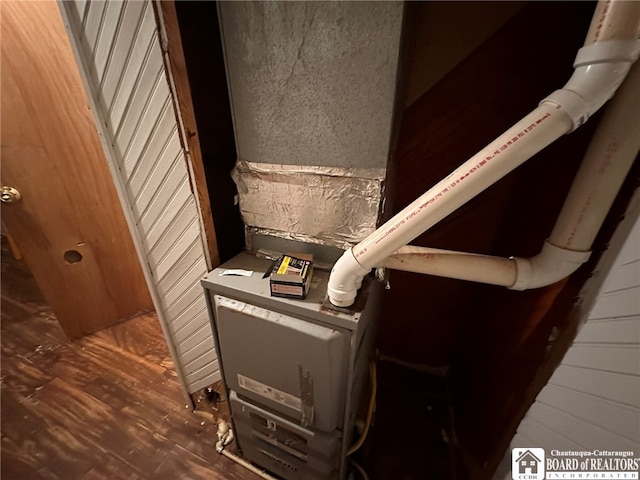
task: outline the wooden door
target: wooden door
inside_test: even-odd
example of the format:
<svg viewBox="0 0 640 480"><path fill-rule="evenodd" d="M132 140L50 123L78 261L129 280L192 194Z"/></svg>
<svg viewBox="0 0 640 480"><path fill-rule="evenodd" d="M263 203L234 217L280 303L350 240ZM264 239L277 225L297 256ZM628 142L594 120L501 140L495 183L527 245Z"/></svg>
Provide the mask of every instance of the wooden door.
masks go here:
<svg viewBox="0 0 640 480"><path fill-rule="evenodd" d="M1 2L2 97L1 102L1 184L16 188L21 194L20 201L2 205L2 217L66 334L73 338L93 332L152 308L152 303L97 132L79 73L56 2L20 2Z"/></svg>

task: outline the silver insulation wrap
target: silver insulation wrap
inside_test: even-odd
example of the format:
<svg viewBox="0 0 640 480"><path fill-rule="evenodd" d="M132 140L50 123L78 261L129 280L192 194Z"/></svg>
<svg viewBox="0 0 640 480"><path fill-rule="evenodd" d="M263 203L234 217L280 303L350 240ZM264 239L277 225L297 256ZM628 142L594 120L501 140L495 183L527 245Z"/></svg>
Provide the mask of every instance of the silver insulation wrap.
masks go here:
<svg viewBox="0 0 640 480"><path fill-rule="evenodd" d="M308 242L324 244L346 249L357 243L375 230L384 183L385 169L377 168L354 168L266 164L239 160L231 174L238 188L240 210L245 224L249 229L284 238L304 239Z"/></svg>

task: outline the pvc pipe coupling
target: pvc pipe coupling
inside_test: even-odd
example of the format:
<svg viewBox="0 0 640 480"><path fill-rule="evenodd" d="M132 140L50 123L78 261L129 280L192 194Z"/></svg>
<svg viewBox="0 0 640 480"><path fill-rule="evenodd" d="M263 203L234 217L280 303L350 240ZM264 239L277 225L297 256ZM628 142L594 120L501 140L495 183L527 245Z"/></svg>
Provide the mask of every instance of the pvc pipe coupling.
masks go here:
<svg viewBox="0 0 640 480"><path fill-rule="evenodd" d="M352 249L345 251L335 264L331 272L327 289L330 302L334 305L340 307L347 307L353 304L358 291L362 284L362 279L371 271L361 266L355 258Z"/></svg>
<svg viewBox="0 0 640 480"><path fill-rule="evenodd" d="M531 258L510 257L516 264L517 274L515 283L507 288L514 290L523 290L539 288L553 284L567 277L577 270L580 266L588 260L591 254L591 251L578 251L561 248L551 244L546 240L540 253Z"/></svg>
<svg viewBox="0 0 640 480"><path fill-rule="evenodd" d="M565 86L561 89L557 90L540 102L541 104L546 102L554 104L563 109L571 117L573 131L587 121L589 117L605 104L614 94L626 76L631 66L637 59L640 53L640 39L615 40L596 43L583 47L578 51L574 63L574 73Z"/></svg>

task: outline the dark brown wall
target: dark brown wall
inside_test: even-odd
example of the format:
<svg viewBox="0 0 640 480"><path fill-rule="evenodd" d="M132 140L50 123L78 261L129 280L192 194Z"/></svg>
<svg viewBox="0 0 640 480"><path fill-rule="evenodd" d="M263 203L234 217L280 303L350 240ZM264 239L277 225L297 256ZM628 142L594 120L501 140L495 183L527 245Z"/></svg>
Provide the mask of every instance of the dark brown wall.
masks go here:
<svg viewBox="0 0 640 480"><path fill-rule="evenodd" d="M396 164L398 191L394 204L397 212L534 108L540 100L564 83L571 74L573 59L585 36L592 10L590 3L534 3L528 6L501 30L405 111L401 124ZM500 255L528 255L537 253L549 232L591 134L593 121L571 135L563 138L414 241L418 245ZM393 271L386 299L386 319L382 326L381 349L387 353L407 360L437 365L450 364L459 336L459 323L469 315L477 318L477 284ZM567 28L563 15L572 15L571 25ZM550 8L558 14L548 18Z"/></svg>
<svg viewBox="0 0 640 480"><path fill-rule="evenodd" d="M405 7L408 14L405 19L415 24L415 30L408 36L416 47L410 53L411 71L407 80L406 101L402 103L407 107L437 83L443 76L484 42L527 4L523 1L472 1L459 0L454 2L448 1L430 1L408 2ZM450 40L454 31L456 36Z"/></svg>
<svg viewBox="0 0 640 480"><path fill-rule="evenodd" d="M462 443L479 465L491 456L523 401L523 393L544 358L546 345L553 326L563 323L577 291L574 284L569 294L565 283L527 292L515 292L502 288L394 271L384 298L384 314L379 337L380 352L404 360L433 366L450 365L455 388L456 410ZM584 2L532 2L404 112L396 156L397 193L394 203L397 212L529 112L547 95L563 85L571 74L573 60L586 35L595 4ZM556 142L413 242L417 245L505 256L531 256L538 253L554 222L598 120L598 114L583 127ZM451 42L456 40L456 26L451 24Z"/></svg>
<svg viewBox="0 0 640 480"><path fill-rule="evenodd" d="M236 187L230 176L230 172L235 164L236 152L233 125L228 95L227 82L217 14L217 2L209 1L175 1L176 8L195 113L212 212L221 263L228 260L241 251L244 246L244 228L237 205L234 205L234 197L237 192Z"/></svg>

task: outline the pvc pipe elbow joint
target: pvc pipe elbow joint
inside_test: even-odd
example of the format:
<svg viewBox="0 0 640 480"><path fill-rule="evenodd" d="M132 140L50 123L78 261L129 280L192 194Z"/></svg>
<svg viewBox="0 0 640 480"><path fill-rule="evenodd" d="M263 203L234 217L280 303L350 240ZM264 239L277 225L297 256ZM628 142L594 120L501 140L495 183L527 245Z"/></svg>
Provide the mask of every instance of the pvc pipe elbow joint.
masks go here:
<svg viewBox="0 0 640 480"><path fill-rule="evenodd" d="M578 51L574 64L575 72L563 88L552 93L539 103L552 103L565 110L572 122L572 132L587 121L589 117L604 105L614 94L626 76L631 66L637 59L640 52L640 40L633 39L602 42L583 47Z"/></svg>
<svg viewBox="0 0 640 480"><path fill-rule="evenodd" d="M329 279L327 290L330 302L334 305L340 307L346 307L351 306L354 302L359 288L361 287L364 276L371 271L362 267L355 258L352 249L349 249L339 258L332 269Z"/></svg>
<svg viewBox="0 0 640 480"><path fill-rule="evenodd" d="M579 267L589 259L591 252L577 251L565 249L555 246L546 241L540 253L534 257L528 259L516 257L512 257L516 264L517 274L515 282L508 288L512 290L523 290L539 288L553 284L567 277L577 270Z"/></svg>

